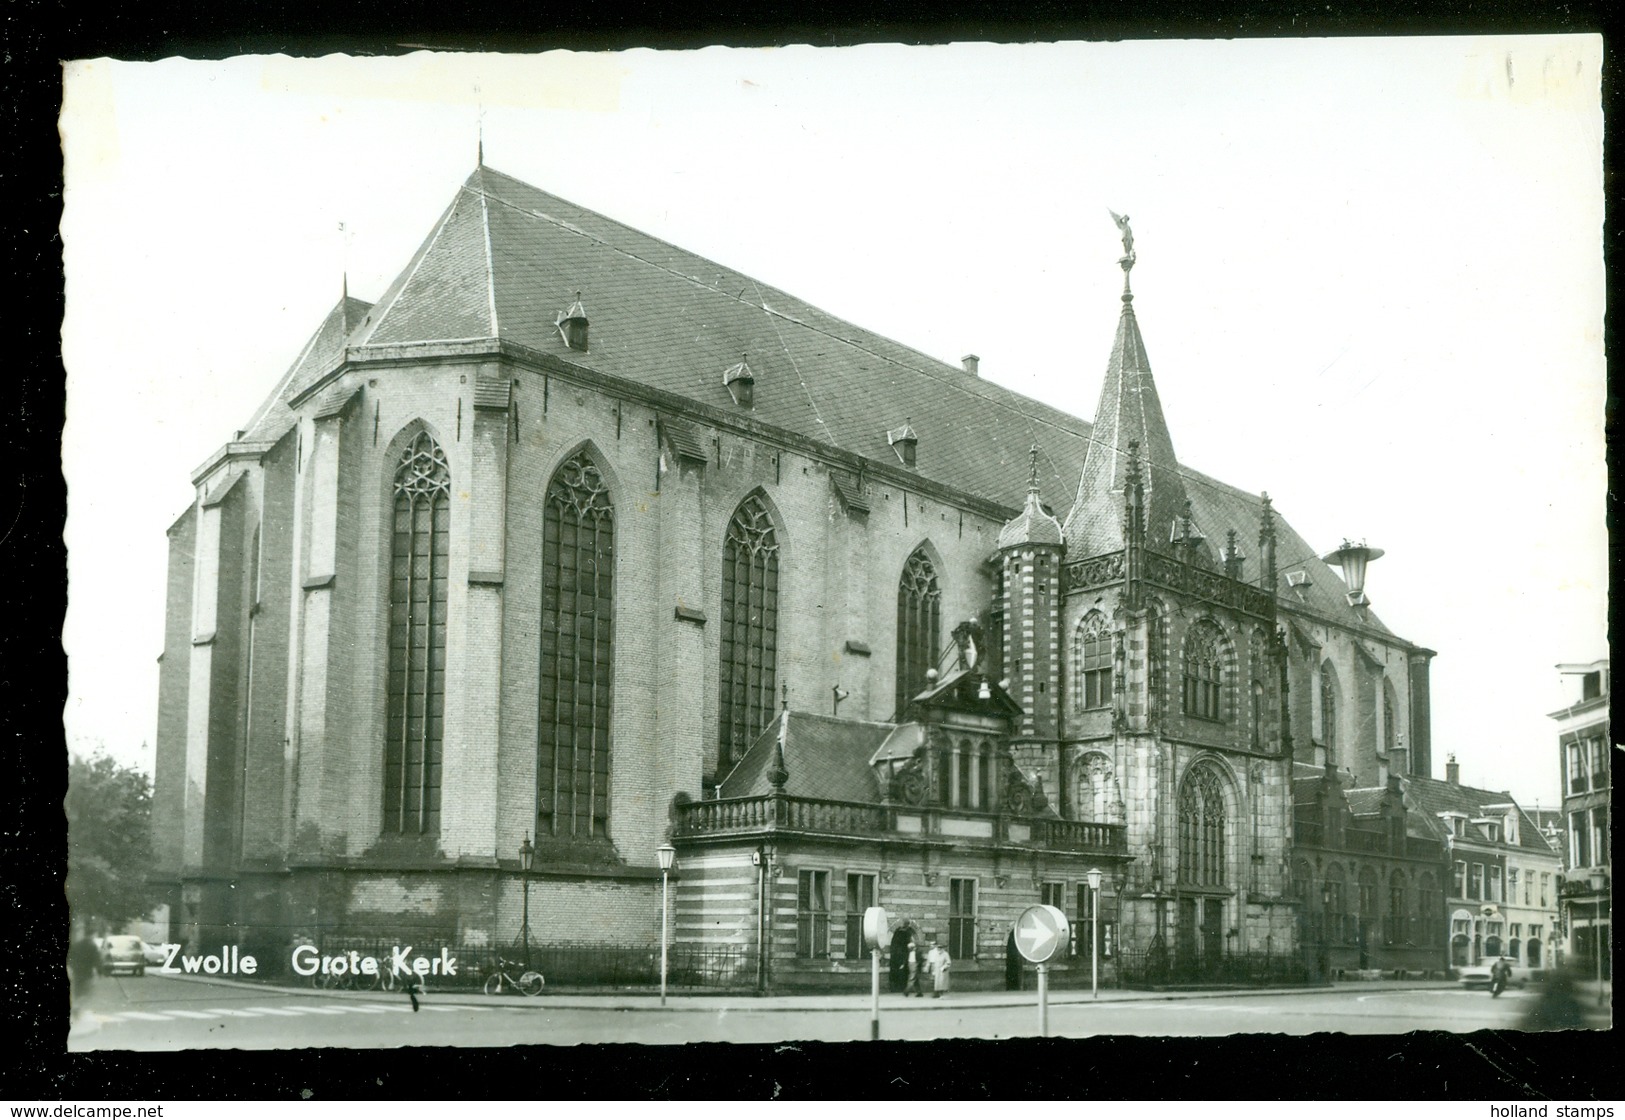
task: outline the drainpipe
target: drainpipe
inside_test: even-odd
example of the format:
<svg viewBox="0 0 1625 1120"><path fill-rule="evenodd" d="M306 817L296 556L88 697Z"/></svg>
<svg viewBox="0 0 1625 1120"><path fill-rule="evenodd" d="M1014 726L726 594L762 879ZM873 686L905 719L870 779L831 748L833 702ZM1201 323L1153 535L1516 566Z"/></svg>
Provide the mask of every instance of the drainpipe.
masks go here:
<svg viewBox="0 0 1625 1120"><path fill-rule="evenodd" d="M767 967L765 937L765 886L766 858L762 848L758 847L753 854L753 859L757 872L756 924L757 966L757 988L759 994L765 994L767 981Z"/></svg>

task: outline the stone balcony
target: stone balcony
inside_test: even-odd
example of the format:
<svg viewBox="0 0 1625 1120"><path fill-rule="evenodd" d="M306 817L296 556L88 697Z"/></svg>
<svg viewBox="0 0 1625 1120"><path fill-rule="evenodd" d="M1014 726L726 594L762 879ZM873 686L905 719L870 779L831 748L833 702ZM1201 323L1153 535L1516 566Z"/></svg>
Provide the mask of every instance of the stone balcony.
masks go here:
<svg viewBox="0 0 1625 1120"><path fill-rule="evenodd" d="M680 807L675 837L688 842L701 842L786 835L871 840L878 839L954 842L1119 857L1127 853L1125 828L1121 825L1063 820L1049 817L1020 817L972 810L826 800L769 794L691 802Z"/></svg>

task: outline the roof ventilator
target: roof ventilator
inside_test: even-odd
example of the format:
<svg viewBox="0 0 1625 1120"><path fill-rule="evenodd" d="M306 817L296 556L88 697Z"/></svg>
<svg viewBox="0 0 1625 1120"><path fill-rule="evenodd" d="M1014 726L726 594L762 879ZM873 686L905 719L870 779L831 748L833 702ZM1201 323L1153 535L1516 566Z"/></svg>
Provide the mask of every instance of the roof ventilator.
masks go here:
<svg viewBox="0 0 1625 1120"><path fill-rule="evenodd" d="M579 289L575 294L574 302L556 318L555 324L567 346L574 351L588 352L588 334L589 322L581 300L581 293Z"/></svg>
<svg viewBox="0 0 1625 1120"><path fill-rule="evenodd" d="M916 466L916 457L918 437L911 424L911 420L907 420L902 427L888 430L887 435L888 442L905 466L912 467Z"/></svg>
<svg viewBox="0 0 1625 1120"><path fill-rule="evenodd" d="M742 353L740 362L726 369L723 374L723 383L731 395L736 405L746 408L752 407L753 403L754 374L746 362L747 355Z"/></svg>

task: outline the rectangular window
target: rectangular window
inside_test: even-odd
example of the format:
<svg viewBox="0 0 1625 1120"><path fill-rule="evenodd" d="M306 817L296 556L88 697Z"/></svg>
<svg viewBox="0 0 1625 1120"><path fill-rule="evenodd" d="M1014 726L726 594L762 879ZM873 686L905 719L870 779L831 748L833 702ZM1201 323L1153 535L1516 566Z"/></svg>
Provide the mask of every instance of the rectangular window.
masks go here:
<svg viewBox="0 0 1625 1120"><path fill-rule="evenodd" d="M1510 867L1507 871L1507 901L1512 904L1516 904L1518 897L1518 890L1519 870Z"/></svg>
<svg viewBox="0 0 1625 1120"><path fill-rule="evenodd" d="M867 957L867 948L863 939L863 920L866 909L876 905L876 878L875 874L849 873L846 878L846 960L859 960Z"/></svg>
<svg viewBox="0 0 1625 1120"><path fill-rule="evenodd" d="M976 948L975 914L976 892L976 881L972 879L950 879L949 934L948 953L955 962L974 960Z"/></svg>
<svg viewBox="0 0 1625 1120"><path fill-rule="evenodd" d="M1470 868L1470 877L1468 898L1475 900L1484 900L1484 864L1474 862Z"/></svg>
<svg viewBox="0 0 1625 1120"><path fill-rule="evenodd" d="M825 871L802 870L798 876L797 931L797 956L802 958L823 959L829 957L829 873Z"/></svg>
<svg viewBox="0 0 1625 1120"><path fill-rule="evenodd" d="M1522 923L1511 923L1509 927L1509 937L1522 940Z"/></svg>
<svg viewBox="0 0 1625 1120"><path fill-rule="evenodd" d="M1492 865L1489 869L1489 901L1498 903L1503 901L1502 874L1502 867Z"/></svg>
<svg viewBox="0 0 1625 1120"><path fill-rule="evenodd" d="M1047 882L1040 885L1041 904L1055 907L1065 912L1065 884L1060 882ZM1081 888L1086 891L1087 887ZM1081 900L1084 895L1080 895Z"/></svg>
<svg viewBox="0 0 1625 1120"><path fill-rule="evenodd" d="M1587 788L1587 742L1573 742L1568 745L1568 776L1569 792L1572 794L1585 792Z"/></svg>
<svg viewBox="0 0 1625 1120"><path fill-rule="evenodd" d="M1570 866L1574 869L1591 867L1591 852L1589 831L1587 825L1587 814L1582 811L1570 814L1569 821L1569 831L1571 850Z"/></svg>
<svg viewBox="0 0 1625 1120"><path fill-rule="evenodd" d="M1085 670L1083 674L1083 684L1084 708L1089 709L1105 708L1110 701L1112 686L1112 668L1106 668Z"/></svg>
<svg viewBox="0 0 1625 1120"><path fill-rule="evenodd" d="M1602 738L1594 738L1590 740L1591 746L1591 789L1596 790L1607 789L1610 783L1609 766L1610 762L1607 745Z"/></svg>
<svg viewBox="0 0 1625 1120"><path fill-rule="evenodd" d="M1596 855L1599 864L1606 862L1606 854L1609 850L1608 843L1608 809L1605 805L1591 809L1591 842L1592 850Z"/></svg>
<svg viewBox="0 0 1625 1120"><path fill-rule="evenodd" d="M1455 861L1453 871L1453 896L1459 898L1468 897L1466 891L1466 863L1462 861Z"/></svg>
<svg viewBox="0 0 1625 1120"><path fill-rule="evenodd" d="M1547 907L1548 903L1548 897L1550 874L1543 872L1540 877L1539 905L1543 908Z"/></svg>
<svg viewBox="0 0 1625 1120"><path fill-rule="evenodd" d="M1523 903L1526 907L1531 904L1532 883L1534 878L1533 872L1524 876L1523 889Z"/></svg>

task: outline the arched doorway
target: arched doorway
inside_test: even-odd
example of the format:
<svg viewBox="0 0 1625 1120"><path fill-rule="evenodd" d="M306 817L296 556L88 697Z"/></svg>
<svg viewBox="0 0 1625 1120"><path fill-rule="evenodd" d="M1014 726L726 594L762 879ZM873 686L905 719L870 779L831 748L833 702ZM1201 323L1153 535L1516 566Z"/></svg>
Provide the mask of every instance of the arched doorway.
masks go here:
<svg viewBox="0 0 1625 1120"><path fill-rule="evenodd" d="M1527 965L1532 968L1542 966L1542 942L1537 938L1530 938L1526 943L1525 948Z"/></svg>

